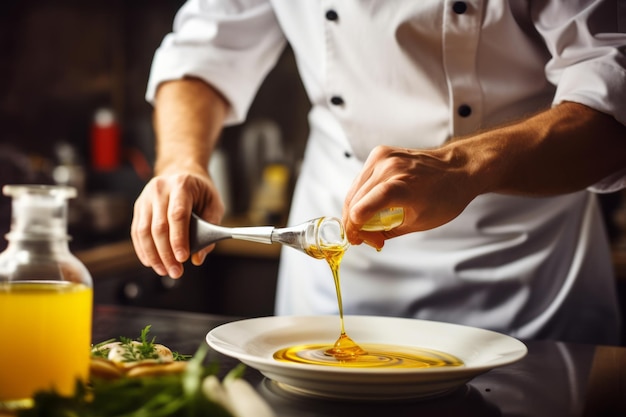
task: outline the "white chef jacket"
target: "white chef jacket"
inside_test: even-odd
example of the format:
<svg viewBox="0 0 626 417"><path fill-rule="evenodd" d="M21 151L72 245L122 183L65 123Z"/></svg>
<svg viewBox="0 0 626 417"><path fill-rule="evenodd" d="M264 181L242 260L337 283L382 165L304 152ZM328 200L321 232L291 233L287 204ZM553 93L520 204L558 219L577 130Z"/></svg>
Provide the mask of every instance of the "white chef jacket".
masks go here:
<svg viewBox="0 0 626 417"><path fill-rule="evenodd" d="M173 32L167 35L156 53L146 96L151 101L158 83L188 75L200 77L216 87L231 103L228 123L242 122L257 90L288 41L291 46L312 108L309 116L310 136L290 211L291 225L321 216L340 216L344 196L369 152L379 143L421 149L440 145L448 139L517 119L566 100L581 103L611 115L626 125L626 2L581 0L457 0L243 0L233 1L189 0L176 15ZM479 195L456 220L435 229L388 240L380 253L364 245L348 249L340 269L345 314L367 314L409 317L459 323L496 330L522 338L546 338L599 343L617 343L619 320L609 248L594 195L587 190L549 198L530 198L493 194ZM281 255L276 314L331 314L339 311L329 265L286 247ZM624 187L624 174L596 185L609 190Z"/></svg>

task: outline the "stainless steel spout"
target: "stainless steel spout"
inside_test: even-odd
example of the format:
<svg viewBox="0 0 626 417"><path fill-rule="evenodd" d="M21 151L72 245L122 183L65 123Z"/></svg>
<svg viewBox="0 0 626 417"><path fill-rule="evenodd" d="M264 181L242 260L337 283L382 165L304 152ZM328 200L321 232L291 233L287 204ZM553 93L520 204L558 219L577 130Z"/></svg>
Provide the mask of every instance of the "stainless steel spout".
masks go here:
<svg viewBox="0 0 626 417"><path fill-rule="evenodd" d="M320 217L298 225L282 228L276 228L272 226L230 227L219 226L205 221L193 212L190 221L190 249L192 254L213 243L226 239L238 239L267 244L278 243L302 251L311 255L310 250L316 247L318 252L330 246L347 248L348 244L344 234L342 225L339 219L332 217Z"/></svg>
<svg viewBox="0 0 626 417"><path fill-rule="evenodd" d="M204 221L193 212L190 221L190 249L192 254L203 248L213 243L227 239L234 239L245 240L259 243L272 244L272 233L275 228L271 226L247 227L228 227L220 226Z"/></svg>
<svg viewBox="0 0 626 417"><path fill-rule="evenodd" d="M270 226L228 227L220 226L204 221L193 212L190 221L190 249L192 254L213 243L226 239L235 239L267 244L277 243L300 250L314 257L314 253L322 253L326 250L340 248L345 251L349 246L341 220L334 217L319 217L297 225L281 228ZM361 230L370 231L387 231L402 224L404 220L404 210L400 207L392 207L379 212L368 221Z"/></svg>

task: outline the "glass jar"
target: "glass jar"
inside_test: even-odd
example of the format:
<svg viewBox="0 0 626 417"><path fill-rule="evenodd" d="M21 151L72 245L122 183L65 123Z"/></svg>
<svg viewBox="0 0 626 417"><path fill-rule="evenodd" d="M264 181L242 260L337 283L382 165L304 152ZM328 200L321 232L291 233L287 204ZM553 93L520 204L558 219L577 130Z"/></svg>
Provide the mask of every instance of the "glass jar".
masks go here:
<svg viewBox="0 0 626 417"><path fill-rule="evenodd" d="M67 230L68 199L76 196L76 191L73 187L33 185L8 185L3 187L3 194L12 197L11 231L6 235L8 246L0 255L0 409L17 409L30 406L35 391L51 389L65 395L73 394L78 380L87 381L89 369L93 296L91 276L86 268L69 250Z"/></svg>

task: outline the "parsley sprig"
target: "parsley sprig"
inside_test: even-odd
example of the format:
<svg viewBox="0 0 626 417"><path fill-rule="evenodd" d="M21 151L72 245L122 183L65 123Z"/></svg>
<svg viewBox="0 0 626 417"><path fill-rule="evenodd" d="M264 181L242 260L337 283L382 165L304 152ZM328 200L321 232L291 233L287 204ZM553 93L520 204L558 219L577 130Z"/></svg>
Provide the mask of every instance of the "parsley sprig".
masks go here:
<svg viewBox="0 0 626 417"><path fill-rule="evenodd" d="M92 347L91 355L94 357L106 359L107 358L110 351L110 348L106 347L105 346L116 341L116 339L109 339L94 345Z"/></svg>
<svg viewBox="0 0 626 417"><path fill-rule="evenodd" d="M155 342L156 337L153 337L150 341L148 338L148 334L152 325L147 325L141 332L139 343L135 343L132 339L125 337L120 337L121 344L124 349L123 357L125 362L132 362L150 359L158 359L158 355L156 351Z"/></svg>
<svg viewBox="0 0 626 417"><path fill-rule="evenodd" d="M216 373L218 368L216 363L205 367L203 363L208 351L208 346L202 344L188 365L188 369L181 374L157 377L135 378L121 378L113 381L103 380L96 380L89 386L79 381L74 396L63 396L53 391L40 391L35 395L33 408L18 411L17 417L146 417L185 417L189 416L200 417L232 417L232 414L221 405L207 398L201 391L202 378Z"/></svg>
<svg viewBox="0 0 626 417"><path fill-rule="evenodd" d="M123 358L125 362L132 362L153 359L159 359L155 344L156 337L149 338L148 335L151 329L151 325L148 325L141 330L140 337L136 340L126 337L119 337L119 344L124 348ZM107 359L111 349L107 345L118 341L115 339L109 339L92 346L92 357ZM188 361L192 356L181 354L172 350L173 357L175 361Z"/></svg>

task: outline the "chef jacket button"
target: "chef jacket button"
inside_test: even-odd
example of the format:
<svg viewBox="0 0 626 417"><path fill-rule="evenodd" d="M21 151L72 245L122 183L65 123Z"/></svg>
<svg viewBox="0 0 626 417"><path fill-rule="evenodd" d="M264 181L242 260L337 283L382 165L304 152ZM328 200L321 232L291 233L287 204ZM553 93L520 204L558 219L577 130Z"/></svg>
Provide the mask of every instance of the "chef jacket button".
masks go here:
<svg viewBox="0 0 626 417"><path fill-rule="evenodd" d="M337 106L345 104L344 103L344 101L342 97L338 96L332 96L330 100L330 101L333 105L337 105Z"/></svg>
<svg viewBox="0 0 626 417"><path fill-rule="evenodd" d="M339 17L336 11L331 9L327 11L325 15L326 19L330 21L337 21Z"/></svg>
<svg viewBox="0 0 626 417"><path fill-rule="evenodd" d="M470 106L465 104L463 104L459 106L457 110L458 115L465 118L465 117L469 117L471 114L472 110Z"/></svg>
<svg viewBox="0 0 626 417"><path fill-rule="evenodd" d="M467 10L467 6L466 2L462 1L455 1L453 5L453 11L458 14L464 14Z"/></svg>
<svg viewBox="0 0 626 417"><path fill-rule="evenodd" d="M347 158L351 158L352 156L352 154L350 152L346 151L345 150L344 155Z"/></svg>

